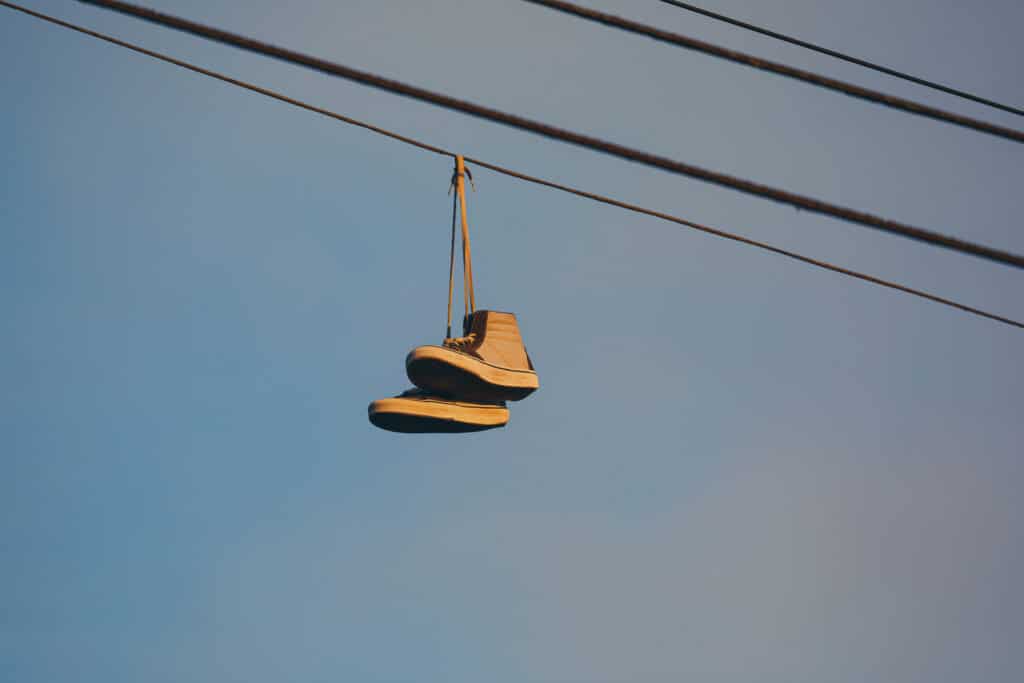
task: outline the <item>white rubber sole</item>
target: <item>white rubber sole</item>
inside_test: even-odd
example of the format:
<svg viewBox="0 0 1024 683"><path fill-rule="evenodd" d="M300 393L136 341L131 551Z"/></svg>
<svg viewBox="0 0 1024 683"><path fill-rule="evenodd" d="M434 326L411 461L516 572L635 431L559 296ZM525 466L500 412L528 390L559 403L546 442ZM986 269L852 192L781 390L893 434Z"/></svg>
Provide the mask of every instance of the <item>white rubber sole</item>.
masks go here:
<svg viewBox="0 0 1024 683"><path fill-rule="evenodd" d="M405 360L408 378L416 385L428 391L475 400L493 401L506 400L520 400L539 388L539 381L536 373L530 370L516 370L495 366L468 354L440 346L421 346L410 352Z"/></svg>
<svg viewBox="0 0 1024 683"><path fill-rule="evenodd" d="M451 401L443 399L394 397L373 401L367 409L370 422L383 429L405 433L454 433L478 431L504 426L509 421L509 412L506 407L498 405L488 405L459 401Z"/></svg>

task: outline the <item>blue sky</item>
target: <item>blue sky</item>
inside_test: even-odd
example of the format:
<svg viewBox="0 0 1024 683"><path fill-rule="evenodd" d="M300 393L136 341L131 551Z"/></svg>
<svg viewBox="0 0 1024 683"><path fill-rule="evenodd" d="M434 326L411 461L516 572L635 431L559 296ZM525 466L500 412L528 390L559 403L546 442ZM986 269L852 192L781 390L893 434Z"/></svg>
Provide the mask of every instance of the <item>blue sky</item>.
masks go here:
<svg viewBox="0 0 1024 683"><path fill-rule="evenodd" d="M4 62L0 256L2 416L0 420L0 675L10 681L722 681L1007 681L1021 678L1024 629L1021 409L1024 399L1021 331L682 229L478 170L470 207L478 304L517 312L542 384L535 397L514 405L507 429L469 436L409 437L374 430L365 419L367 402L405 390L404 354L444 335L450 161L7 11L0 12L0 57ZM1022 149L1011 143L830 94L511 1L293 3L151 2L151 6L434 89L683 160L1022 253ZM36 8L448 148L701 221L1022 319L1021 273L528 136L73 3L25 0ZM720 1L709 7L1022 106L1020 3ZM1018 128L1020 119L884 78L651 2L592 1L591 6Z"/></svg>

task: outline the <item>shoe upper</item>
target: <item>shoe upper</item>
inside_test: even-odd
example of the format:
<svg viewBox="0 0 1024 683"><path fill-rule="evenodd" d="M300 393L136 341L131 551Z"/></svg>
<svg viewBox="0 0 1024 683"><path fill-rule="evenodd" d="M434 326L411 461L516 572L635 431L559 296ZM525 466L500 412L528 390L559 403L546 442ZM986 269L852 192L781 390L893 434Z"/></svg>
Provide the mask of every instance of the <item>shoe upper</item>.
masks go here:
<svg viewBox="0 0 1024 683"><path fill-rule="evenodd" d="M446 339L444 343L445 347L473 356L490 364L516 370L533 372L534 370L523 343L516 318L513 313L483 310L476 310L466 322L467 335L456 339Z"/></svg>

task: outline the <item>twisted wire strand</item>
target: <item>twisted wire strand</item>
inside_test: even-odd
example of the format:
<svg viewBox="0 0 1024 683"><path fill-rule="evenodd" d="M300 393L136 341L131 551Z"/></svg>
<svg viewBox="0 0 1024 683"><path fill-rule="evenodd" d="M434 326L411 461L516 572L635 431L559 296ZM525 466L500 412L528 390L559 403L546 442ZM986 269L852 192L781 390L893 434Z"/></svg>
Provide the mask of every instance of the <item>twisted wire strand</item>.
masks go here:
<svg viewBox="0 0 1024 683"><path fill-rule="evenodd" d="M666 4L772 38L900 79L1023 117L1024 110L973 94L969 92L922 78L860 58L828 48L737 19L688 3L677 0L659 0Z"/></svg>
<svg viewBox="0 0 1024 683"><path fill-rule="evenodd" d="M465 161L506 176L619 208L670 222L712 235L774 253L806 264L904 293L984 318L1022 329L1024 323L897 283L832 264L826 261L809 257L762 242L606 196L513 170L478 158L466 156ZM432 153L455 158L455 153L440 147L283 95L279 93L139 46L14 4L5 0L0 0L0 5L10 8L42 20L98 39L176 66L271 98L326 117L352 125Z"/></svg>
<svg viewBox="0 0 1024 683"><path fill-rule="evenodd" d="M982 245L842 206L654 154L481 105L318 58L135 5L107 0L80 0L188 33L421 101L622 159L725 187L896 235L1019 268L1024 269L1024 256Z"/></svg>
<svg viewBox="0 0 1024 683"><path fill-rule="evenodd" d="M1024 132L951 112L911 100L890 95L844 81L758 57L641 23L560 0L522 0L529 3L542 6L583 19L654 39L663 42L775 74L916 115L937 120L1020 143L1024 143ZM96 0L79 0L93 4L107 5L124 4Z"/></svg>

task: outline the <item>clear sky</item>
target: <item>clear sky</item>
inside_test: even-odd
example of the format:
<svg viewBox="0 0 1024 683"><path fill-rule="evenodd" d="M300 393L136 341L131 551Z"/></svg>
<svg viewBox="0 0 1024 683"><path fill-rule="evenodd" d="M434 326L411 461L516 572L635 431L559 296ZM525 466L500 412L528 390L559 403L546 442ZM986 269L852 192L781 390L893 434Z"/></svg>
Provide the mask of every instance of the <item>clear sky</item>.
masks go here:
<svg viewBox="0 0 1024 683"><path fill-rule="evenodd" d="M370 427L365 405L408 388L402 360L412 346L441 340L446 300L449 161L0 8L2 182L0 186L0 679L20 683L67 681L668 682L1002 682L1024 679L1023 332L658 221L520 183L478 168L470 206L478 305L517 312L542 385L501 430L470 436L398 436ZM654 152L1022 253L1024 147L772 77L509 0L386 2L153 0L152 7ZM28 5L462 152L708 223L1024 319L1024 274L546 141L67 1L23 0ZM1022 107L1021 2L717 0L707 6ZM591 6L1018 128L1024 121L829 60L650 1L589 0Z"/></svg>

